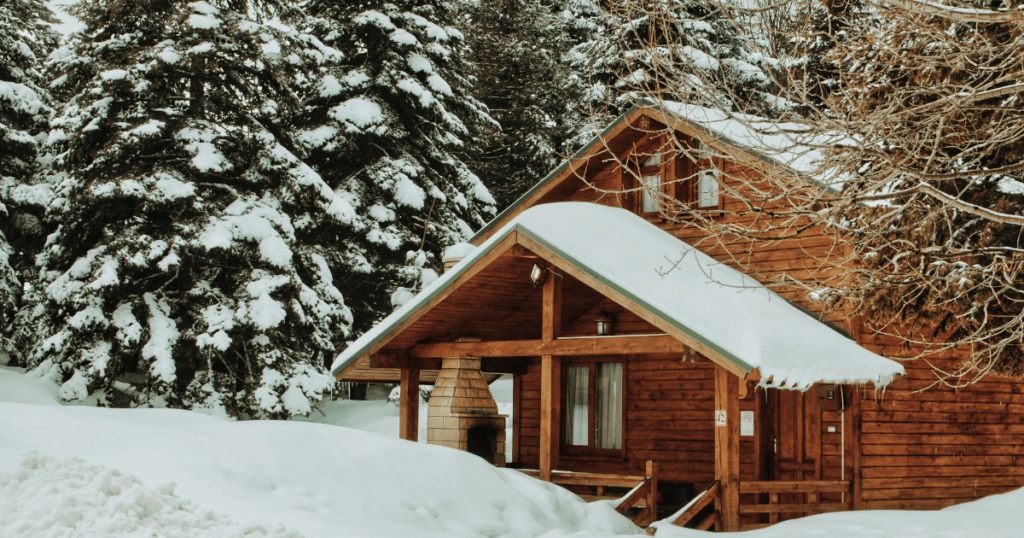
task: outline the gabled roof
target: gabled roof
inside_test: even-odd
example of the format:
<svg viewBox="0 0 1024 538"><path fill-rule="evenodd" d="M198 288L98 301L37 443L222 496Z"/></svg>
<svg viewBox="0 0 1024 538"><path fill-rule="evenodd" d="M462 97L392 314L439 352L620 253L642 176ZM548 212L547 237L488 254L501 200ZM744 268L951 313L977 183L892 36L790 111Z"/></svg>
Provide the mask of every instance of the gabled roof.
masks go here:
<svg viewBox="0 0 1024 538"><path fill-rule="evenodd" d="M838 137L809 133L799 124L773 121L750 115L724 112L701 106L667 101L658 103L648 99L643 99L619 116L607 127L478 231L468 242L476 244L516 215L536 202L552 185L570 177L569 167L587 157L606 151L602 143L621 131L640 115L656 116L672 128L697 136L733 158L759 168L780 170L831 191L831 180L814 177L815 165L820 158L820 148L841 141Z"/></svg>
<svg viewBox="0 0 1024 538"><path fill-rule="evenodd" d="M868 351L802 311L749 276L720 263L629 211L593 203L547 203L525 210L443 276L347 348L333 364L332 373L339 372L357 360L384 347L409 321L429 310L431 303L478 263L484 262L495 248L515 233L517 242L548 261L610 297L674 337L737 374L759 370L762 386L804 390L817 382L885 385L904 372L902 365Z"/></svg>

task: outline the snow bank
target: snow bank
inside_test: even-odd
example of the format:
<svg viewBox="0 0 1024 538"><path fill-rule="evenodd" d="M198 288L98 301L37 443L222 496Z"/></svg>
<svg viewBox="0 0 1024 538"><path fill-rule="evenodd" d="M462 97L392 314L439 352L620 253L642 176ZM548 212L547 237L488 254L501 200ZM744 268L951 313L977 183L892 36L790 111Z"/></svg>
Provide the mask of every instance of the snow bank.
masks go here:
<svg viewBox="0 0 1024 538"><path fill-rule="evenodd" d="M24 537L40 538L74 536L176 536L202 538L258 538L262 537L299 538L302 534L280 527L269 530L261 525L243 525L174 494L175 485L172 481L151 489L132 476L127 476L114 469L88 463L76 458L59 458L33 453L23 459L19 466L9 473L0 473L0 535L9 538Z"/></svg>
<svg viewBox="0 0 1024 538"><path fill-rule="evenodd" d="M114 500L96 500L97 479L111 468L131 477L110 478L131 490L151 496L186 521L206 509L227 530L238 522L258 522L257 529L291 528L307 538L343 536L372 536L378 538L435 538L457 536L476 538L534 538L557 528L570 535L581 531L631 535L639 530L603 503L588 504L566 490L533 479L512 470L499 469L470 454L441 447L413 443L341 427L288 421L231 422L192 412L162 409L113 409L0 403L0 475L30 473L11 487L32 488L28 480L49 481L54 489L68 494L35 495L32 505L43 514L57 514L63 503L95 503L113 517L119 517ZM53 458L41 474L19 469L26 454L34 450ZM11 385L25 386L26 378L0 370L0 399L8 399ZM81 477L81 484L59 482L61 472ZM6 491L0 495L0 514L10 506ZM175 481L174 495L159 485ZM0 526L0 536L18 535ZM177 536L221 536L196 532ZM91 536L96 534L76 532L66 535ZM68 460L77 456L89 464ZM132 495L120 499L130 505Z"/></svg>

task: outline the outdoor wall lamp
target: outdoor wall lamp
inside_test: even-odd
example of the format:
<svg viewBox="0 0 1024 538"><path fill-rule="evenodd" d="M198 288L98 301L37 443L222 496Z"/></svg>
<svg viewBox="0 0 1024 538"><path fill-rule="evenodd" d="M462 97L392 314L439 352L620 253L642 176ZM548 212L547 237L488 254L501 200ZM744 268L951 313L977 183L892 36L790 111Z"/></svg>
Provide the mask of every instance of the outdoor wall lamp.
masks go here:
<svg viewBox="0 0 1024 538"><path fill-rule="evenodd" d="M540 268L537 264L534 264L529 276L532 283L536 287L540 287L544 282L545 278L545 274L544 270Z"/></svg>
<svg viewBox="0 0 1024 538"><path fill-rule="evenodd" d="M596 320L597 334L600 336L607 336L612 334L612 320L609 314L603 309Z"/></svg>

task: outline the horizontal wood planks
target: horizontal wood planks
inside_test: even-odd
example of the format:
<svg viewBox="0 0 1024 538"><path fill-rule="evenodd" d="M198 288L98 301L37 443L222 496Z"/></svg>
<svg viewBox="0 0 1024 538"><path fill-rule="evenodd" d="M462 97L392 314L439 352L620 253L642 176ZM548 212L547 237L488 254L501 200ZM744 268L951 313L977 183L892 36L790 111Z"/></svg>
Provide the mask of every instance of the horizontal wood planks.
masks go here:
<svg viewBox="0 0 1024 538"><path fill-rule="evenodd" d="M888 388L884 394L864 393L862 399L861 472L864 507L883 509L932 509L1014 489L1024 485L1024 387L1021 382L992 376L959 390L938 386L918 391L935 383L935 372L923 361L906 362L907 375L899 389ZM863 338L865 348L882 353L894 346L896 338L866 333ZM930 360L938 367L951 368L959 358L954 352L945 357ZM902 351L911 354L919 352L919 347Z"/></svg>

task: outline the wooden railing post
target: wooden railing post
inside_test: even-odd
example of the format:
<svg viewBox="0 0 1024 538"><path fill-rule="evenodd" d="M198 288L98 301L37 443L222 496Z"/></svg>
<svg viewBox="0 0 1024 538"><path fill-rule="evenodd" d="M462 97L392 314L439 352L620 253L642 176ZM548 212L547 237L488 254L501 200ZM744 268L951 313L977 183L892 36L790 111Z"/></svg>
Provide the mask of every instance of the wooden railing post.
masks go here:
<svg viewBox="0 0 1024 538"><path fill-rule="evenodd" d="M650 524L657 520L657 503L658 493L657 488L658 484L657 477L657 463L649 459L646 463L646 479L649 484L646 501L646 511L648 515L647 521L641 523Z"/></svg>

